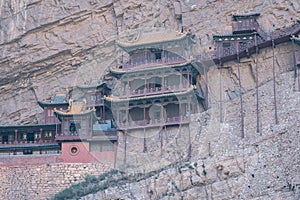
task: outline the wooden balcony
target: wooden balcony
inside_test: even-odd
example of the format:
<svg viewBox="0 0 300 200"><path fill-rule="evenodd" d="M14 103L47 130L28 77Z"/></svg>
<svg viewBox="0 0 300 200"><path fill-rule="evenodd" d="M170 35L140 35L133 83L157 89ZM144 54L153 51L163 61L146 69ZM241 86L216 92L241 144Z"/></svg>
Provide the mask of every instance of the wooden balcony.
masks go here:
<svg viewBox="0 0 300 200"><path fill-rule="evenodd" d="M50 138L52 139L48 139L40 140L42 139L31 141L16 141L18 140L5 142L2 141L0 144L0 146L12 146L10 147L17 146L35 146L43 144L57 144L54 139Z"/></svg>
<svg viewBox="0 0 300 200"><path fill-rule="evenodd" d="M77 132L72 133L70 132L66 133L60 133L56 134L55 140L58 141L66 141L64 140L77 141L84 140L92 137L92 135L90 134L81 134Z"/></svg>
<svg viewBox="0 0 300 200"><path fill-rule="evenodd" d="M300 32L300 24L298 21L297 23L291 26L283 28L283 29L276 30L268 34L265 32L256 23L255 28L259 36L257 39L256 44L259 49L268 47L272 46L272 40L274 40L275 45L290 41L292 35L294 35ZM253 41L241 46L237 49L236 45L230 45L232 46L226 48L218 49L217 50L210 53L215 63L223 63L229 61L238 59L236 58L238 54L240 58L248 56L256 52L255 48L256 48L254 40Z"/></svg>
<svg viewBox="0 0 300 200"><path fill-rule="evenodd" d="M135 129L146 128L163 126L167 125L171 125L186 124L190 122L190 117L186 116L179 116L177 117L171 117L164 120L164 119L147 120L130 121L127 123L119 123L118 125L118 129L124 130L125 129Z"/></svg>
<svg viewBox="0 0 300 200"><path fill-rule="evenodd" d="M161 66L165 65L169 65L180 64L185 62L187 61L183 58L179 57L176 57L172 58L166 58L155 60L146 60L142 62L134 63L123 64L122 67L125 70L130 70L146 68L151 67Z"/></svg>
<svg viewBox="0 0 300 200"><path fill-rule="evenodd" d="M88 107L92 107L103 106L104 104L104 98L100 98L102 99L92 100L87 101L86 107L87 106Z"/></svg>
<svg viewBox="0 0 300 200"><path fill-rule="evenodd" d="M135 90L129 91L125 91L119 96L122 98L136 97L143 96L147 96L161 94L176 92L185 91L189 88L189 85L187 84L183 84L181 85L176 85L165 87L146 88L142 89Z"/></svg>

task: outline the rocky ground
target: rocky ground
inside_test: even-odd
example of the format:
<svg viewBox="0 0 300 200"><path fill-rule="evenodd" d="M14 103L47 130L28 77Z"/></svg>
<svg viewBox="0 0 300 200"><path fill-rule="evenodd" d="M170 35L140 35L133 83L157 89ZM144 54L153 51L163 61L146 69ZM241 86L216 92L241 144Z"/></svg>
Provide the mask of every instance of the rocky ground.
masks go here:
<svg viewBox="0 0 300 200"><path fill-rule="evenodd" d="M272 92L273 82L269 81L259 87L260 101L260 132L256 133L256 115L253 103L255 99L254 90L244 94L245 114L245 137L241 137L239 110L239 98L224 104L224 121L220 123L219 109L212 108L204 113L194 115L190 127L192 150L189 162L179 161L169 165L162 165L157 158L156 167L152 171L141 173L139 166L135 169L132 163L131 170L110 173L99 179L95 178L94 182L85 185L86 191L82 186L72 187L59 194L56 198L71 197L86 199L215 199L250 199L254 200L263 199L300 199L300 153L300 142L299 135L300 125L299 121L300 113L300 92L292 89L294 80L292 72L277 75L278 112L279 124L275 124L274 117L274 105L272 99ZM186 154L189 149L185 149L182 153ZM182 132L186 136L186 132Z"/></svg>

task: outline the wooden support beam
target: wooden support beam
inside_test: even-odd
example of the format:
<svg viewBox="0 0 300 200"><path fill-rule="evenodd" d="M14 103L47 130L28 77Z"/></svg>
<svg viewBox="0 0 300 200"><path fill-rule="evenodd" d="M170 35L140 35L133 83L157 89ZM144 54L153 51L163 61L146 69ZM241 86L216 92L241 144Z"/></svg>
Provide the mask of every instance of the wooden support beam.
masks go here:
<svg viewBox="0 0 300 200"><path fill-rule="evenodd" d="M275 56L274 52L275 44L274 40L272 38L272 64L273 80L273 85L274 101L274 112L275 124L278 124L277 106L276 88L276 81L275 66Z"/></svg>
<svg viewBox="0 0 300 200"><path fill-rule="evenodd" d="M259 98L258 94L259 96L258 85L258 73L259 75L258 70L258 52L259 50L257 44L257 34L255 34L255 47L256 51L255 55L256 67L256 81L255 79L256 85L256 113L257 125L257 129L256 130L258 134L260 132L259 113Z"/></svg>
<svg viewBox="0 0 300 200"><path fill-rule="evenodd" d="M237 54L238 68L238 79L240 91L240 107L241 123L241 137L244 138L244 115L243 102L242 87L241 80L240 65L240 61L239 54Z"/></svg>
<svg viewBox="0 0 300 200"><path fill-rule="evenodd" d="M219 101L220 99L219 105L220 121L220 123L223 123L223 105L222 100L223 102L222 93L222 69L220 66L219 71L219 93L220 97Z"/></svg>

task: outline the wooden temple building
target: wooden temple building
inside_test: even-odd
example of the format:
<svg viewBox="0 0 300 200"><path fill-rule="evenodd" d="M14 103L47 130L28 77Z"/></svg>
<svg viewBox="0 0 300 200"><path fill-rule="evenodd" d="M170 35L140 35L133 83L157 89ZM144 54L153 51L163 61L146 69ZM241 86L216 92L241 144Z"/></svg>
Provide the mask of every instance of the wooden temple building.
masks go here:
<svg viewBox="0 0 300 200"><path fill-rule="evenodd" d="M87 85L78 85L77 89L80 94L76 99L71 99L63 94L57 94L50 100L37 102L44 111L44 124L0 126L0 155L19 155L56 154L59 162L95 162L107 160L112 162L116 157L119 137L131 131L139 131L145 134L147 129L159 127L171 127L189 124L191 114L201 112L207 108L205 101L208 94L203 92L198 80L201 79L202 73L192 56L191 49L194 43L194 36L188 32L176 32L157 28L153 30L132 32L123 37L120 36L117 45L122 51L122 61L110 68L108 74L104 76L103 81ZM296 22L291 26L267 34L257 23L258 13L243 15L233 15L232 34L222 35L212 35L217 49L213 53L212 61L219 66L229 61L238 61L244 57L248 57L255 53L257 57L260 48L272 47L274 52L275 45L285 42L292 41L293 45L293 55L295 78L298 77L299 91L300 87L299 73L300 65L299 53L300 40L297 36L300 31L300 21ZM241 99L241 114L243 127L243 117L242 94Z"/></svg>
<svg viewBox="0 0 300 200"><path fill-rule="evenodd" d="M212 52L212 56L214 61L217 65L221 65L225 62L236 60L245 57L250 57L253 53L258 53L259 49L270 47L286 42L291 41L291 37L298 34L300 31L300 21L298 20L292 25L282 29L276 30L267 34L258 23L257 18L261 15L258 13L251 13L249 14L237 14L233 15L232 30L232 34L218 35L212 35L216 46L216 51Z"/></svg>
<svg viewBox="0 0 300 200"><path fill-rule="evenodd" d="M204 109L200 103L204 100L203 96L195 95L200 93L195 93L197 76L200 76L199 72L193 65L192 61L189 56L190 52L190 47L193 42L191 33L182 33L158 29L150 31L140 31L134 39L128 41L128 37L121 39L117 42L118 46L128 54L128 59L119 65L115 67L110 68L110 74L118 80L118 92L109 96L105 96L105 101L111 108L119 130L144 129L159 126L163 126L185 124L189 123L189 118L190 114L199 112Z"/></svg>

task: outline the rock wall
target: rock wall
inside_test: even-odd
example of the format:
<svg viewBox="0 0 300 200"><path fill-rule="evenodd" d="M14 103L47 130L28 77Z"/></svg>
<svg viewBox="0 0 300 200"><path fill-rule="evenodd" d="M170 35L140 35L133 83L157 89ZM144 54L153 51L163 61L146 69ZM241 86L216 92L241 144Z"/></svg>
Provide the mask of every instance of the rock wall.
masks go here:
<svg viewBox="0 0 300 200"><path fill-rule="evenodd" d="M231 17L233 13L260 12L259 22L266 31L291 25L300 16L300 5L299 1L279 0L272 1L260 0L234 1L230 0L208 0L204 1L188 0L176 1L164 0L146 1L114 0L101 1L93 0L88 1L26 0L0 1L0 80L0 113L1 125L35 123L43 121L42 109L36 103L37 99L48 99L56 92L71 93L76 85L97 80L120 53L114 42L118 34L127 30L152 26L164 26L175 30L190 29L195 34L199 45L193 52L201 59L208 59L208 51L213 48L212 34L222 34L231 32ZM164 170L154 176L148 177L139 182L126 183L82 198L85 199L137 198L188 199L299 199L300 170L299 155L299 118L300 114L299 93L295 91L297 85L290 70L292 66L292 58L290 42L279 46L275 49L276 61L276 84L277 88L279 125L274 124L274 113L272 73L272 52L270 48L259 51L259 99L260 133L256 133L255 76L255 58L243 59L240 65L242 88L238 87L237 63L227 63L221 71L211 66L208 72L209 94L210 109L206 112L195 116L190 126L192 142L191 160L199 165L185 168L180 172L175 167ZM82 181L84 173L99 174L109 168L100 164L51 164L34 166L1 167L1 181L0 194L2 199L44 199L53 195L73 182ZM244 93L245 138L241 139L241 123L239 95Z"/></svg>
<svg viewBox="0 0 300 200"><path fill-rule="evenodd" d="M81 182L85 179L87 175L98 175L110 169L110 166L99 163L94 164L55 164L33 165L24 166L6 167L0 167L1 185L0 189L0 193L1 199L46 199L52 197L53 195L75 183Z"/></svg>
<svg viewBox="0 0 300 200"><path fill-rule="evenodd" d="M219 109L210 109L204 113L194 115L190 125L192 146L191 159L188 163L184 162L169 166L159 162L160 158L156 163L156 167L161 164L161 168L153 168L154 172L150 173L138 173L140 169L134 167L136 161L131 165L131 169L125 174L106 180L109 187L102 187L103 182L99 182L100 188L98 192L81 197L81 199L171 199L212 199L216 200L227 199L249 199L253 200L264 199L300 199L300 163L299 158L300 142L299 135L300 125L299 121L300 111L299 91L293 90L294 79L293 72L278 74L276 83L278 98L278 110L279 124L275 124L274 117L274 105L271 97L273 82L269 81L259 86L260 102L261 132L257 133L256 128L255 97L254 90L244 94L245 114L245 137L241 138L241 131L239 111L239 98L225 103L224 121L220 123L220 116ZM189 149L185 149L180 153L186 153ZM149 166L155 166L149 162ZM181 133L186 136L185 131ZM110 185L110 181L115 184Z"/></svg>
<svg viewBox="0 0 300 200"><path fill-rule="evenodd" d="M122 32L131 29L158 26L164 26L173 30L190 29L194 33L200 46L194 49L196 56L207 58L207 51L213 47L212 34L230 33L231 17L233 13L256 12L262 13L259 21L266 31L291 25L299 16L300 5L299 1L278 0L274 1L258 0L237 1L225 0L220 1L212 0L203 1L189 0L175 1L165 0L145 1L115 0L65 1L47 0L43 1L37 0L0 1L1 28L0 33L0 95L0 117L2 125L13 124L23 124L43 122L42 109L36 104L37 99L48 99L56 92L62 92L71 93L76 85L98 80L101 75L120 53L120 49L116 49L114 42L117 35Z"/></svg>

